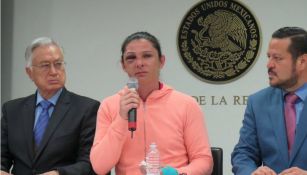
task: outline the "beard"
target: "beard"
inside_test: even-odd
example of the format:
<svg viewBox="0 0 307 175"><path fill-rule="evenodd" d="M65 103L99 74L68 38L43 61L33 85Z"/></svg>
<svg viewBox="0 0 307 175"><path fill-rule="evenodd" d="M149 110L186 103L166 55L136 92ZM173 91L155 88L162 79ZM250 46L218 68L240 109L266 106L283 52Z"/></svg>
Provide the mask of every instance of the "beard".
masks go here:
<svg viewBox="0 0 307 175"><path fill-rule="evenodd" d="M285 90L290 88L296 85L298 81L298 74L296 73L296 69L294 65L293 64L292 69L291 76L287 79L277 81L279 82L273 83L270 82L270 86L283 89ZM269 68L268 72L272 72L276 74L274 75L278 75L270 69Z"/></svg>

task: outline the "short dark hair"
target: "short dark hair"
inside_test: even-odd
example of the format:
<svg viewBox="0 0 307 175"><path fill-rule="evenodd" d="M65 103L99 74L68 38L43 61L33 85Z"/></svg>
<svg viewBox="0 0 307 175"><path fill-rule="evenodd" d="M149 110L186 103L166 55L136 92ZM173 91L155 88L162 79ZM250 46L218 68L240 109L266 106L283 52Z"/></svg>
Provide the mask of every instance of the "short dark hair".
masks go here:
<svg viewBox="0 0 307 175"><path fill-rule="evenodd" d="M137 32L130 35L126 38L122 44L121 49L121 54L122 52L121 59L122 63L123 61L123 56L127 46L130 42L134 40L145 39L152 43L153 47L157 50L159 57L159 59L162 55L161 48L159 41L156 37L151 34L147 32L141 31L142 32Z"/></svg>
<svg viewBox="0 0 307 175"><path fill-rule="evenodd" d="M300 56L307 53L307 31L302 28L298 27L284 27L279 29L272 34L272 38L276 38L281 39L286 38L290 38L291 42L289 46L288 50L291 54L294 60L295 60Z"/></svg>

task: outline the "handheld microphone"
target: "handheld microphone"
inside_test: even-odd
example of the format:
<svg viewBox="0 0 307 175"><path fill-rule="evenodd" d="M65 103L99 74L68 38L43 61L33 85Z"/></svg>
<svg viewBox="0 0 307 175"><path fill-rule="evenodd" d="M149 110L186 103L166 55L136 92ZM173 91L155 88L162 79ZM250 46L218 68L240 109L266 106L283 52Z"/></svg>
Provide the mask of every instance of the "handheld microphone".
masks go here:
<svg viewBox="0 0 307 175"><path fill-rule="evenodd" d="M137 112L136 108L131 108L128 112L128 130L131 131L131 138L133 138L133 131L135 131L137 127ZM127 83L127 85L130 90L135 90L135 92L138 88L138 80L134 77L130 77Z"/></svg>

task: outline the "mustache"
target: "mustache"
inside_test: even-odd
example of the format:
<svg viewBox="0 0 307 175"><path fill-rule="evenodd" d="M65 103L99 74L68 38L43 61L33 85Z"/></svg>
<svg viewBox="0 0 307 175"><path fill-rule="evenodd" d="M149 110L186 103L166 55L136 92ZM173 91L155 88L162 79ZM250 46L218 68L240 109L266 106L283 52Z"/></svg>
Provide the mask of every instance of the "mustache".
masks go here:
<svg viewBox="0 0 307 175"><path fill-rule="evenodd" d="M276 75L276 71L275 73L272 69L273 68L269 68L268 71L269 74L273 74Z"/></svg>

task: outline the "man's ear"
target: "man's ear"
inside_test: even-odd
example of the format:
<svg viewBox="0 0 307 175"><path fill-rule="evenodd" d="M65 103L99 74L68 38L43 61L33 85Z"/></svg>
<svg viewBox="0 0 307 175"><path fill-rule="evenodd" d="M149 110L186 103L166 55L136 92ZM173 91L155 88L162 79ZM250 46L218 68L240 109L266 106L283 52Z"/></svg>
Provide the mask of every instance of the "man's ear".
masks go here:
<svg viewBox="0 0 307 175"><path fill-rule="evenodd" d="M302 57L303 57L302 61L306 64L307 64L307 53L305 54L303 54Z"/></svg>
<svg viewBox="0 0 307 175"><path fill-rule="evenodd" d="M297 61L298 61L298 64L299 68L303 69L301 70L307 69L307 54L304 54L300 56Z"/></svg>
<svg viewBox="0 0 307 175"><path fill-rule="evenodd" d="M32 70L30 67L26 67L25 69L27 74L32 81L33 81Z"/></svg>

